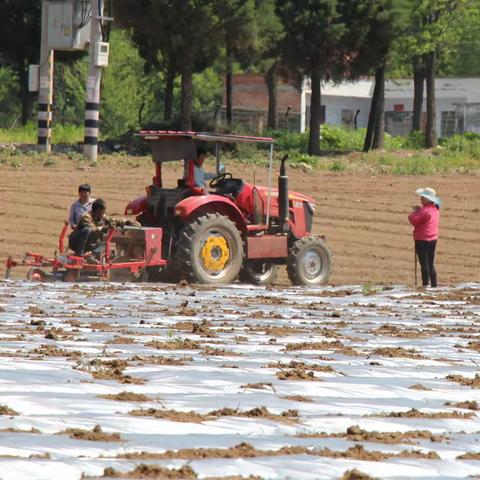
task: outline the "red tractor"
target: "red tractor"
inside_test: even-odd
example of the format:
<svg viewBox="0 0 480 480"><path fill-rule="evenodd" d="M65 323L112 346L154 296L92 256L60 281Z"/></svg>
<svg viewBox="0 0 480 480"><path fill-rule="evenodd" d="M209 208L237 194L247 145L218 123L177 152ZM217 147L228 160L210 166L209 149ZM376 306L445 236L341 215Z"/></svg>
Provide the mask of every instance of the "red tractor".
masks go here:
<svg viewBox="0 0 480 480"><path fill-rule="evenodd" d="M140 136L151 144L156 169L153 184L147 187L147 195L131 201L126 208L126 215L135 215L144 227L159 227L163 230L161 258L167 261L165 267L147 267L150 280L182 277L194 282L209 284L224 284L233 282L239 275L241 280L259 284L273 282L279 265L286 264L289 278L294 285L321 285L328 281L331 271L331 255L323 237L311 233L315 204L312 198L288 190L288 179L285 166L286 157L282 158L277 188L272 188L273 138L267 138L209 133L166 131L141 131ZM268 186L255 186L221 170L220 157L221 144L237 142L263 143L269 147ZM209 191L195 186L193 162L196 157L198 142L210 142L215 145L216 159L216 177L209 182ZM162 164L167 161L185 161L185 175L174 188L164 188L162 184Z"/></svg>

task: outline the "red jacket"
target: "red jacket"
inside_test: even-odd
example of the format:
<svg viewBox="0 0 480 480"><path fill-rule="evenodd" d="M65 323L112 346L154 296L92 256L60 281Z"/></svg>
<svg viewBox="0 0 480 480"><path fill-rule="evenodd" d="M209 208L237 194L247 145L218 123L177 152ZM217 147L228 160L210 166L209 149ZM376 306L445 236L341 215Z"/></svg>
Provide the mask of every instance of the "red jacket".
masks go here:
<svg viewBox="0 0 480 480"><path fill-rule="evenodd" d="M430 204L423 206L416 211L412 212L408 217L409 221L414 227L413 235L415 240L419 240L428 241L437 240L439 235L439 229L440 211L434 204Z"/></svg>

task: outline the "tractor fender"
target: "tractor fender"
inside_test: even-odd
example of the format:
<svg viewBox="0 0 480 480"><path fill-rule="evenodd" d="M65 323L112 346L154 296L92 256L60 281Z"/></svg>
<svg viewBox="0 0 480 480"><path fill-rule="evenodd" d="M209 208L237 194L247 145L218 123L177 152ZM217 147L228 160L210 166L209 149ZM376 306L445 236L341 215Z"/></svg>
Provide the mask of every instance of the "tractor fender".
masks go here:
<svg viewBox="0 0 480 480"><path fill-rule="evenodd" d="M125 215L132 215L137 216L147 210L148 205L147 202L147 197L145 196L141 196L143 197L138 197L128 203L125 210Z"/></svg>
<svg viewBox="0 0 480 480"><path fill-rule="evenodd" d="M245 218L241 211L233 201L223 196L214 194L205 194L207 195L195 196L191 196L184 199L175 206L175 216L179 218L183 221L186 221L195 216L210 212L211 213L218 213L227 217L235 223L240 232L247 233L247 226Z"/></svg>

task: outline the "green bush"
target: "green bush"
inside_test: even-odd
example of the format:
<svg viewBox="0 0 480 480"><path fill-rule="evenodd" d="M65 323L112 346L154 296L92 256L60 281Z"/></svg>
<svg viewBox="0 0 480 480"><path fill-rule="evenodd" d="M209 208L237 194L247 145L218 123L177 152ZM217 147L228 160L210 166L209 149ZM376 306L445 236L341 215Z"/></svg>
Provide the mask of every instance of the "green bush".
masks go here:
<svg viewBox="0 0 480 480"><path fill-rule="evenodd" d="M406 137L398 137L402 139L402 144L400 148L419 150L423 149L425 144L425 136L423 132L417 131L408 133L410 134Z"/></svg>
<svg viewBox="0 0 480 480"><path fill-rule="evenodd" d="M293 150L297 151L301 153L306 153L308 145L308 132L302 133L298 132L276 131L267 132L267 135L271 135L276 141L276 150L288 151Z"/></svg>
<svg viewBox="0 0 480 480"><path fill-rule="evenodd" d="M480 159L480 136L479 134L467 132L467 133L461 135L457 134L451 137L445 138L440 139L440 144L447 152L454 153L462 153L476 159Z"/></svg>
<svg viewBox="0 0 480 480"><path fill-rule="evenodd" d="M324 124L321 128L320 137L320 146L322 150L338 152L360 150L362 150L365 136L365 129L359 129L355 130L335 125Z"/></svg>
<svg viewBox="0 0 480 480"><path fill-rule="evenodd" d="M366 129L362 128L357 130L335 125L325 124L321 126L320 141L320 147L322 151L331 152L338 152L361 151L363 147L366 133ZM309 132L302 133L281 131L268 132L274 137L277 143L277 149L286 151L295 150L301 153L306 153L308 149ZM385 150L392 150L405 148L406 139L399 137L393 137L386 133L385 136ZM414 139L408 139L409 144L414 144Z"/></svg>

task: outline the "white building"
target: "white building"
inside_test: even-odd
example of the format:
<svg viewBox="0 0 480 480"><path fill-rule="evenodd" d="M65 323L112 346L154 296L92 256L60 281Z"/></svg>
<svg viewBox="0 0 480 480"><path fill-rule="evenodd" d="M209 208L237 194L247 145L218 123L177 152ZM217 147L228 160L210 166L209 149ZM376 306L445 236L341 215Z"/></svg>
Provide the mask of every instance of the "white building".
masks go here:
<svg viewBox="0 0 480 480"><path fill-rule="evenodd" d="M436 95L437 131L440 136L446 136L467 131L480 133L480 78L442 78L436 80ZM374 79L363 79L355 82L345 82L337 85L329 83L322 86L321 102L324 109L324 121L329 124L342 125L361 128L367 126L371 100L374 88ZM385 88L385 109L386 131L393 135L407 135L411 128L413 111L413 79L399 79L397 80L387 80ZM311 90L309 80L305 80L301 92L301 130L308 128ZM422 123L426 122L425 93L422 117Z"/></svg>

